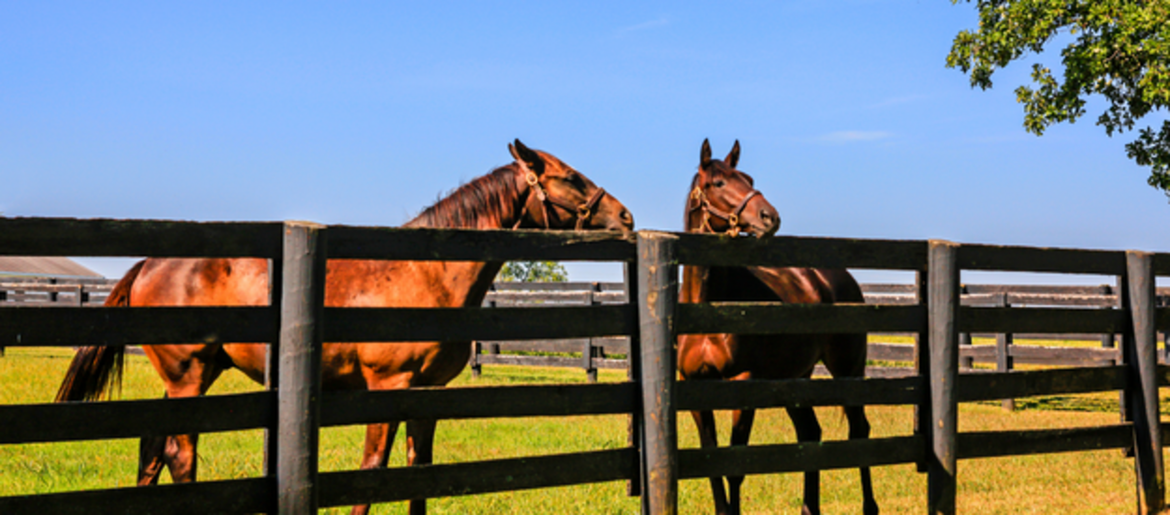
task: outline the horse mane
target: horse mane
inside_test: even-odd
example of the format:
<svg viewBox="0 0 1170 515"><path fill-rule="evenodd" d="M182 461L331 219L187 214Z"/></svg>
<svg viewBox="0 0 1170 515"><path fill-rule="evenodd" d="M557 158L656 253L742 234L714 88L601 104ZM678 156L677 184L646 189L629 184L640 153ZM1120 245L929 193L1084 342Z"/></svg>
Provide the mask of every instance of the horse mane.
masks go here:
<svg viewBox="0 0 1170 515"><path fill-rule="evenodd" d="M520 192L516 185L516 168L513 163L498 168L484 175L458 187L407 223L403 227L466 228L478 228L485 217L495 221L497 226L501 224L505 217L515 215L510 206L514 206L520 199Z"/></svg>

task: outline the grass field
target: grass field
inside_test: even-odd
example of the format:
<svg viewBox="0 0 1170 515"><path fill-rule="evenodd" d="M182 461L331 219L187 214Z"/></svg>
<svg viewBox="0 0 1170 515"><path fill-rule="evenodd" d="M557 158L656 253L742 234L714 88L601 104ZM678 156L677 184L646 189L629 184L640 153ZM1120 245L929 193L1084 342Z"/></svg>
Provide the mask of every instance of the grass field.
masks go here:
<svg viewBox="0 0 1170 515"><path fill-rule="evenodd" d="M1084 453L964 461L959 464L959 510L966 513L1126 513L1134 511L1133 463L1116 450ZM444 463L625 447L625 416L599 417L500 419L439 422L435 462ZM132 485L136 473L137 441L127 440L0 446L0 496L125 486ZM432 514L548 513L612 514L638 512L637 499L626 498L624 482L431 500ZM1004 412L997 403L963 404L960 410L960 431L1091 426L1118 422L1115 393L1093 396L1063 396L1019 401L1020 411ZM50 402L72 355L68 350L8 348L7 356L0 359L0 405ZM261 431L201 435L199 471L201 480L252 477L261 474ZM926 477L909 465L874 469L875 492L884 514L923 513L926 507ZM798 513L802 478L797 474L750 476L744 486L745 513ZM473 380L467 372L454 382L463 386L583 382L581 370L484 366L484 375ZM322 433L321 470L327 471L357 468L364 431L360 426L327 429ZM861 502L855 469L822 473L822 505L826 514L857 513ZM161 383L145 358L129 355L122 399L160 397ZM913 412L909 407L870 407L874 436L910 435ZM752 444L792 442L795 438L783 410L767 410L758 414ZM710 495L706 480L693 480L680 485L680 513L710 513ZM839 409L817 409L827 439L844 440L847 428ZM213 394L257 389L238 372L228 372L213 388ZM698 447L689 415L679 416L681 446ZM375 513L405 513L405 503L376 506ZM392 455L392 467L404 464L401 433ZM625 371L602 371L602 381L621 381ZM721 441L727 440L729 417L723 413L719 418Z"/></svg>

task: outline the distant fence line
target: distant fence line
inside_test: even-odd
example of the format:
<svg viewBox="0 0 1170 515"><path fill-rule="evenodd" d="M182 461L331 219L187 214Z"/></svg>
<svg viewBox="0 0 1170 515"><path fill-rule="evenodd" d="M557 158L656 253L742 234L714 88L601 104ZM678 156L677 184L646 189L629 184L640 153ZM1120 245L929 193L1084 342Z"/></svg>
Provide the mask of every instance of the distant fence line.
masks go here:
<svg viewBox="0 0 1170 515"><path fill-rule="evenodd" d="M1013 370L1016 364L1056 366L1116 365L1121 359L1114 335L1072 333L1068 334L1022 334L962 333L960 337L960 366L973 371L975 363L995 363L999 371ZM483 365L513 365L582 368L591 382L597 381L597 369L625 369L629 350L628 337L561 340L475 341L470 363L473 375L479 376ZM975 307L1048 307L1119 308L1118 287L1111 285L1066 286L1031 285L961 285L961 305ZM482 304L486 307L544 307L583 305L624 304L627 300L623 282L585 282L529 283L496 282ZM915 284L861 284L867 304L910 305L919 303ZM869 359L874 361L909 362L914 361L914 345L907 343L874 342L869 345ZM1101 348L1014 345L1015 340L1050 340L1101 341ZM913 368L878 366L866 370L869 377L898 377L913 375ZM1159 306L1170 306L1170 288L1157 288ZM972 345L972 338L996 338L996 345ZM872 333L880 336L914 337L914 333ZM1170 363L1170 347L1164 347L1160 360ZM1159 333L1159 340L1165 340L1165 333ZM819 376L828 373L819 367Z"/></svg>
<svg viewBox="0 0 1170 515"><path fill-rule="evenodd" d="M975 363L996 363L998 370L1012 370L1015 364L1058 366L1084 366L1116 364L1121 360L1113 335L1085 334L960 334L961 367L972 369ZM595 338L474 342L470 365L474 376L479 376L483 365L504 365L582 368L590 382L596 382L598 369L626 369L629 344L627 337ZM979 285L961 286L961 304L965 306L992 307L1059 306L1063 307L1114 308L1118 306L1118 287L1111 285L1066 286L1027 285ZM624 282L562 282L544 283L498 282L493 284L483 303L484 307L542 307L625 304L628 300ZM0 306L101 306L118 279L67 279L0 277ZM910 305L918 303L914 284L861 284L867 304ZM914 350L911 344L876 342L869 345L869 360L892 362L913 362ZM1014 345L1015 340L1101 340L1101 348ZM867 375L874 377L899 377L912 374L911 369L896 367L870 367ZM1170 288L1157 288L1158 306L1170 306ZM996 338L996 345L971 346L972 338ZM1163 346L1160 360L1170 364L1170 346ZM873 333L883 336L913 336L913 333ZM1159 340L1164 341L1166 333L1159 333Z"/></svg>

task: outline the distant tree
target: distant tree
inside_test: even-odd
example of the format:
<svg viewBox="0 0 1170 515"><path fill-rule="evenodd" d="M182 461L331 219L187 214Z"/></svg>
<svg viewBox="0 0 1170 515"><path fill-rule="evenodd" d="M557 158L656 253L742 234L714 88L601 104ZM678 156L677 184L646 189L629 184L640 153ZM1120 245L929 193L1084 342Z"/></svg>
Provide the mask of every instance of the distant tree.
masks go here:
<svg viewBox="0 0 1170 515"><path fill-rule="evenodd" d="M505 263L496 280L507 282L567 282L568 274L564 266L556 262L548 261L517 261Z"/></svg>
<svg viewBox="0 0 1170 515"><path fill-rule="evenodd" d="M959 32L947 58L947 66L968 73L972 87L991 88L993 72L1030 53L1042 53L1045 45L1064 32L1076 38L1060 52L1064 67L1063 82L1042 64L1033 64L1031 76L1036 88L1021 86L1015 90L1018 102L1024 104L1024 126L1030 132L1040 136L1048 126L1065 121L1073 123L1085 113L1086 96L1101 94L1111 105L1096 119L1109 136L1129 130L1142 118L1152 112L1165 110L1170 104L1170 0L976 0L980 20L978 30ZM1140 129L1137 138L1126 145L1127 155L1139 165L1152 167L1148 183L1170 196L1170 120L1165 120L1158 132L1148 126ZM973 0L951 0L955 3Z"/></svg>

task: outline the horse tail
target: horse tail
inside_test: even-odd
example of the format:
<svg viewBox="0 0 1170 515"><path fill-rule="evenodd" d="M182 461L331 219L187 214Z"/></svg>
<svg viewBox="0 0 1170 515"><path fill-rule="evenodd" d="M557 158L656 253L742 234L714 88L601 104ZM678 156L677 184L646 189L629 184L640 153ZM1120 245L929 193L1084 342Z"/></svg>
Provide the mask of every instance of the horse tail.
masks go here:
<svg viewBox="0 0 1170 515"><path fill-rule="evenodd" d="M91 401L100 399L114 384L120 391L122 378L125 349L124 345L84 346L78 349L66 375L55 397L55 402L72 401ZM130 305L130 289L146 261L137 262L114 287L103 305L109 307L126 307Z"/></svg>

